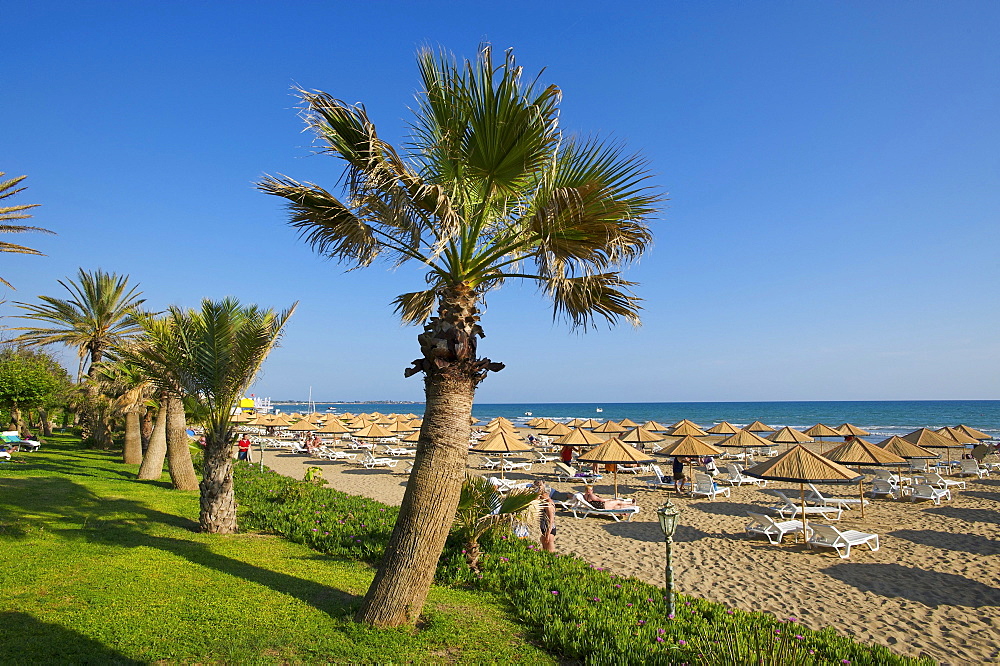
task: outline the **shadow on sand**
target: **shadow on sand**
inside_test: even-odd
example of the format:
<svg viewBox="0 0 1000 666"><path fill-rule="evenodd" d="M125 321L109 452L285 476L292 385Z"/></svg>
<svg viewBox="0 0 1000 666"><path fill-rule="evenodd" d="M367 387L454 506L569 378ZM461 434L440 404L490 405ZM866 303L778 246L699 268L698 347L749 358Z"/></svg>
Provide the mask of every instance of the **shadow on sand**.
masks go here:
<svg viewBox="0 0 1000 666"><path fill-rule="evenodd" d="M991 539L978 535L928 530L897 530L889 533L889 534L912 542L932 547L989 556L994 555L1000 555L1000 541Z"/></svg>
<svg viewBox="0 0 1000 666"><path fill-rule="evenodd" d="M1000 606L1000 590L959 575L924 570L897 564L858 563L841 563L822 569L823 573L863 591L887 597L899 597L931 606L948 605L976 608Z"/></svg>

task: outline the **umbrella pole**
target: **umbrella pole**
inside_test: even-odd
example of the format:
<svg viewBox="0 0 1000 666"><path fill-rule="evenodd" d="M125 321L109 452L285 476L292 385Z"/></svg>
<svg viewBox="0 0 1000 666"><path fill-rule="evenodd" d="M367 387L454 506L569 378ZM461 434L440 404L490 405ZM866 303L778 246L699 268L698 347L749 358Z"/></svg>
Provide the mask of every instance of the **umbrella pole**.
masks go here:
<svg viewBox="0 0 1000 666"><path fill-rule="evenodd" d="M804 488L804 482L800 482L800 496L802 507L802 521L803 527L802 531L803 541L807 542L808 539L807 534L807 521L806 506Z"/></svg>
<svg viewBox="0 0 1000 666"><path fill-rule="evenodd" d="M859 480L859 494L861 510L861 518L864 519L865 515L865 506L863 486L863 478Z"/></svg>
<svg viewBox="0 0 1000 666"><path fill-rule="evenodd" d="M614 485L614 496L617 500L618 496L618 492L617 469L617 465L615 464L613 473Z"/></svg>

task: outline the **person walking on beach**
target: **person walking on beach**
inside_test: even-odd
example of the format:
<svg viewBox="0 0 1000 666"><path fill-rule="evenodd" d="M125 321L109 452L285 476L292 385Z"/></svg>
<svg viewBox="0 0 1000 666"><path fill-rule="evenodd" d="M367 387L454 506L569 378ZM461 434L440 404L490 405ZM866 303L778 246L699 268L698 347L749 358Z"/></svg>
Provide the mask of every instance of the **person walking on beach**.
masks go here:
<svg viewBox="0 0 1000 666"><path fill-rule="evenodd" d="M551 497L548 489L542 481L537 480L533 483L539 494L538 497L540 505L539 517L540 539L540 544L545 551L555 553L555 538L556 532L555 521L556 515L554 502Z"/></svg>
<svg viewBox="0 0 1000 666"><path fill-rule="evenodd" d="M678 494L682 493L685 480L684 468L685 460L683 457L675 456L673 462L672 473L675 489Z"/></svg>

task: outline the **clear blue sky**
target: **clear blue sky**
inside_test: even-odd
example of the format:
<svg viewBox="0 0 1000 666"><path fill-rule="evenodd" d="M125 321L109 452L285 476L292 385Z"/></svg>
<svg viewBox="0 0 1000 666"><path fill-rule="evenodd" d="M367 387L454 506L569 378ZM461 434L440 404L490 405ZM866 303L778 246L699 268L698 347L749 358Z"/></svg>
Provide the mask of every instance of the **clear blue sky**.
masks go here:
<svg viewBox="0 0 1000 666"><path fill-rule="evenodd" d="M417 82L414 53L424 43L470 57L482 39L515 51L520 64L562 88L564 129L616 137L646 154L671 202L655 225L656 247L630 274L645 301L644 326L577 334L552 321L549 306L530 286L509 285L489 298L482 353L509 366L480 385L480 402L1000 398L1000 232L1000 2L942 2L424 2L21 2L4 7L0 96L0 171L28 177L20 203L40 203L33 222L60 234L10 237L46 252L47 257L1 256L0 273L18 288L1 292L0 316L15 313L10 301L61 294L57 281L82 267L128 273L154 306L196 306L201 298L230 295L276 308L300 300L300 308L254 391L277 398L305 398L310 384L317 399L421 399L420 378L403 379L402 371L417 354L416 329L401 327L388 306L394 296L422 284L419 272L380 267L350 273L312 254L286 225L280 202L252 188L262 173L285 173L332 187L339 174L335 159L312 155L289 88L295 83L365 104L383 136L396 144L404 137Z"/></svg>

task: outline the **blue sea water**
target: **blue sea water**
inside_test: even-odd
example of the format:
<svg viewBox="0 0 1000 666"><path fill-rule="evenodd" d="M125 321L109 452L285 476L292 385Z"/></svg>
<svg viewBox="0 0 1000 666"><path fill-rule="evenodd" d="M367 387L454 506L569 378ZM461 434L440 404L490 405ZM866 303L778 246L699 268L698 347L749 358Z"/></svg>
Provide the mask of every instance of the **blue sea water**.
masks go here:
<svg viewBox="0 0 1000 666"><path fill-rule="evenodd" d="M867 440L876 441L894 435L902 435L923 427L935 429L948 425L964 424L981 430L995 439L1000 439L1000 400L949 400L945 401L816 401L738 402L640 403L565 403L475 404L473 415L483 421L502 416L520 424L532 417L547 417L560 422L579 417L603 420L620 420L627 417L637 422L652 420L668 425L686 418L706 428L725 420L738 427L759 420L773 427L789 426L801 429L820 423L835 426L848 422L871 432ZM382 403L350 404L316 403L317 411L352 412L412 413L422 415L423 403L390 404ZM284 412L300 412L309 408L304 404L284 404L277 407Z"/></svg>

